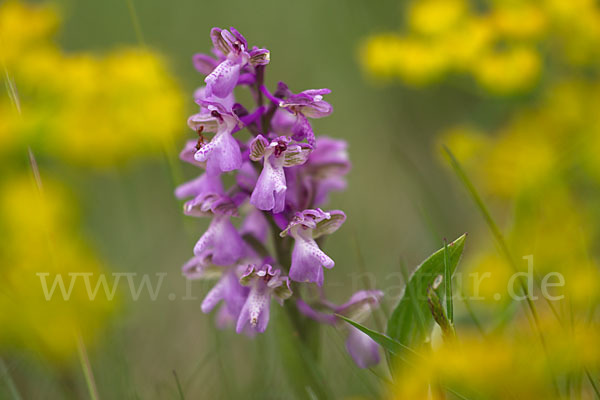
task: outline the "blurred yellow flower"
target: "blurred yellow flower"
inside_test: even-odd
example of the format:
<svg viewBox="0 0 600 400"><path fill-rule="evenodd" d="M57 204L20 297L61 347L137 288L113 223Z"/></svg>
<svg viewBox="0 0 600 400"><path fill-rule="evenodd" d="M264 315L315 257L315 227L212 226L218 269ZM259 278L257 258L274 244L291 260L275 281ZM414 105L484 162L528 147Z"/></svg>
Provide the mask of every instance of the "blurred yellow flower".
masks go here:
<svg viewBox="0 0 600 400"><path fill-rule="evenodd" d="M143 49L125 48L100 56L88 53L67 54L61 51L52 40L57 18L49 7L30 7L10 0L0 8L0 30L2 43L12 44L1 54L4 66L17 89L24 118L20 118L16 112L10 112L11 105L5 99L0 105L5 120L0 124L0 142L14 146L35 143L36 148L49 155L68 162L95 167L105 167L136 157L159 152L182 131L180 122L183 118L183 101L176 84L168 73L165 63L156 53ZM1 153L13 151L15 147L3 146Z"/></svg>
<svg viewBox="0 0 600 400"><path fill-rule="evenodd" d="M116 300L109 301L106 296L99 295L94 300L90 300L84 285L75 285L70 298L66 301L62 298L58 289L49 301L45 298L39 273L48 273L48 286L52 285L56 275L61 275L68 287L69 273L83 272L92 273L97 277L105 268L98 260L96 256L81 239L76 230L75 204L60 184L44 178L43 188L39 190L32 178L24 174L8 178L0 188L0 230L4 239L0 245L0 256L3 280L0 295L0 343L31 349L57 361L63 361L72 355L76 348L75 338L80 334L88 341L93 340L115 306Z"/></svg>
<svg viewBox="0 0 600 400"><path fill-rule="evenodd" d="M11 0L0 3L0 63L8 95L0 98L0 231L3 239L0 245L0 269L3 279L0 288L0 346L26 348L54 361L67 361L76 351L78 334L88 343L97 337L118 302L100 294L91 300L85 284L74 285L70 299L65 301L57 287L51 299L47 301L39 273L45 274L50 289L57 275L61 275L68 288L72 273L94 274L90 279L93 290L99 278L107 269L80 233L75 198L64 184L46 175L42 164L42 188L29 175L30 166L23 162L28 148L32 148L39 159L70 163L78 167L102 168L162 152L182 130L183 101L177 85L169 73L165 62L156 52L140 48L121 48L102 55L84 52L68 53L59 48L54 37L60 20L56 7L46 4L31 5Z"/></svg>
<svg viewBox="0 0 600 400"><path fill-rule="evenodd" d="M465 14L467 6L465 0L422 0L413 2L409 10L409 22L412 28L417 32L424 34L440 34L458 25Z"/></svg>
<svg viewBox="0 0 600 400"><path fill-rule="evenodd" d="M403 38L393 34L375 36L363 44L361 59L368 70L375 71L377 76L381 78L390 78L398 76L416 85L428 84L444 73L448 65L448 60L442 48L436 44L410 38Z"/></svg>
<svg viewBox="0 0 600 400"><path fill-rule="evenodd" d="M600 360L600 352L595 344L598 327L581 324L565 329L558 324L544 322L544 332L546 339L546 349L539 343L539 339L534 335L524 335L522 326L517 332L508 331L503 334L494 334L484 339L470 332L464 332L460 336L460 343L446 344L418 358L411 359L412 364L409 368L399 365L396 369L394 384L390 388L387 399L445 399L445 391L456 393L465 398L503 399L508 398L537 399L556 399L563 398L555 391L553 381L556 374L566 374L580 371L583 367L592 365ZM591 389L586 389L584 398L592 398Z"/></svg>
<svg viewBox="0 0 600 400"><path fill-rule="evenodd" d="M480 55L480 57L472 66L473 74L480 84L492 92L501 93L512 93L529 89L534 85L539 77L541 68L541 62L540 57L536 51L528 47L522 46L518 46L499 51L492 50Z"/></svg>

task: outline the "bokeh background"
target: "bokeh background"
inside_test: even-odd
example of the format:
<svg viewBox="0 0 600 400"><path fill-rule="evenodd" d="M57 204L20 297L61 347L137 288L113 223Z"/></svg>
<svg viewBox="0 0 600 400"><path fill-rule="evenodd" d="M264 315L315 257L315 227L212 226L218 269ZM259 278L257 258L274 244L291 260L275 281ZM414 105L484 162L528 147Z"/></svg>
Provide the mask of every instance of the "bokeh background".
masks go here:
<svg viewBox="0 0 600 400"><path fill-rule="evenodd" d="M353 165L346 192L332 194L329 207L346 211L348 222L325 244L337 267L327 273L326 291L337 302L368 284L358 274L368 270L371 284L387 292L385 312L401 292L401 264L412 268L448 240L469 232L462 269L494 272L493 279L483 290L490 294L501 292L509 272L477 210L442 156L442 143L447 144L465 166L506 235L516 257L532 254L539 260L539 271L565 271L573 302L558 306L561 315L595 315L598 271L594 258L598 211L599 81L600 19L595 1L541 2L389 1L259 1L200 2L196 1L61 0L52 3L4 1L0 6L3 74L6 90L0 103L1 208L0 353L3 359L0 398L12 398L15 386L24 399L87 397L87 389L78 354L78 335L84 344L101 398L178 399L177 378L187 398L285 398L290 394L274 341L274 327L253 340L214 328L213 317L200 313L200 301L209 286L194 281L189 287L179 271L209 221L182 217L181 205L173 196L174 187L197 173L175 157L185 140L194 137L185 120L195 109L191 94L204 81L190 63L193 53L209 51L211 26L236 27L250 42L272 51L266 79L270 88L283 79L293 91L325 87L332 89L333 116L312 122L316 133L347 140ZM36 271L69 272L73 271L167 273L155 302L144 295L133 302L124 289L111 301L89 301L76 290L77 302L44 302ZM337 398L377 397L383 392L375 370L358 370L344 352L342 333L327 327L322 333L324 353L319 366ZM484 324L498 326L498 314L512 307L504 300L475 305ZM190 289L197 300L183 300Z"/></svg>

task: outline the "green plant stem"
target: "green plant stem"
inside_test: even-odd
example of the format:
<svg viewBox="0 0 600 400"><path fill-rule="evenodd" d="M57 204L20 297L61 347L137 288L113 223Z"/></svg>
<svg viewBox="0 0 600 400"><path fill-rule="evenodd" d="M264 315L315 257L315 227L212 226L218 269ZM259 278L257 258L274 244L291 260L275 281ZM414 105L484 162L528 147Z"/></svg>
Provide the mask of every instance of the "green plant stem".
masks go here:
<svg viewBox="0 0 600 400"><path fill-rule="evenodd" d="M175 380L178 393L180 400L185 400L185 398L181 384L177 374L175 370L172 371Z"/></svg>
<svg viewBox="0 0 600 400"><path fill-rule="evenodd" d="M77 345L80 363L83 371L86 383L91 400L98 400L99 398L98 392L92 370L84 343L81 335L77 335Z"/></svg>
<svg viewBox="0 0 600 400"><path fill-rule="evenodd" d="M9 371L5 364L3 359L0 358L0 372L2 376L3 376L9 390L13 399L14 400L21 400L22 398L11 376Z"/></svg>
<svg viewBox="0 0 600 400"><path fill-rule="evenodd" d="M500 248L501 252L511 266L514 272L518 273L519 269L510 251L502 233L492 217L490 213L475 187L458 161L448 147L443 146L452 167L454 171L461 181L478 207L492 234ZM533 318L535 327L544 351L548 358L548 350L545 338L542 331L539 316L535 304L531 298L531 294L523 277L519 276L519 285L525 297L527 306ZM552 372L552 381L557 393L559 394L558 385Z"/></svg>
<svg viewBox="0 0 600 400"><path fill-rule="evenodd" d="M593 390L595 394L597 399L600 399L600 391L596 383L587 368L585 368L585 373Z"/></svg>

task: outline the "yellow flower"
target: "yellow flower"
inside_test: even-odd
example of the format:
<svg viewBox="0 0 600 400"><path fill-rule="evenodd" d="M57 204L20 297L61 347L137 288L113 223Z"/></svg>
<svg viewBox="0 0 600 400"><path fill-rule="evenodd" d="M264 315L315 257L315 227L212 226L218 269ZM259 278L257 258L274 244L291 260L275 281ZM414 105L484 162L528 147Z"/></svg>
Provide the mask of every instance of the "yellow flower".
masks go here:
<svg viewBox="0 0 600 400"><path fill-rule="evenodd" d="M450 390L468 398L491 398L496 399L513 397L554 399L552 388L547 372L543 350L534 340L518 335L513 338L498 336L484 340L468 332L459 335L460 343L456 345L445 344L420 358L414 360L415 364L407 368L397 367L395 382L390 389L389 399L445 399L444 391Z"/></svg>
<svg viewBox="0 0 600 400"><path fill-rule="evenodd" d="M500 94L506 94L529 89L536 84L540 74L542 65L539 54L533 48L522 46L517 46L502 50L491 50L483 55L472 65L473 73L478 82L492 92Z"/></svg>
<svg viewBox="0 0 600 400"><path fill-rule="evenodd" d="M5 58L7 71L18 90L23 117L10 111L11 105L6 101L0 102L0 110L7 110L0 125L0 143L5 144L0 152L7 153L24 144L38 143L36 148L49 155L75 164L96 167L110 166L129 159L159 152L182 132L183 102L178 86L171 77L162 58L150 50L126 48L110 52L103 56L87 53L67 54L57 47L52 40L57 17L51 8L28 8L16 2L10 2L0 8L0 29L4 43L9 36L11 45Z"/></svg>
<svg viewBox="0 0 600 400"><path fill-rule="evenodd" d="M49 40L57 29L59 21L58 15L53 7L47 4L41 5L26 5L14 0L9 0L0 5L0 59L4 63L10 64L16 61L25 51L34 51L38 48L43 47L49 44Z"/></svg>
<svg viewBox="0 0 600 400"><path fill-rule="evenodd" d="M412 38L403 38L390 34L372 37L363 45L360 58L366 68L377 77L387 78L398 77L417 85L426 84L439 77L448 68L448 59L440 46L422 39Z"/></svg>
<svg viewBox="0 0 600 400"><path fill-rule="evenodd" d="M466 1L462 0L420 0L413 2L408 12L410 27L416 32L428 35L434 35L441 34L459 24L467 9Z"/></svg>
<svg viewBox="0 0 600 400"><path fill-rule="evenodd" d="M535 39L539 38L544 34L547 27L547 15L538 5L522 2L499 2L498 5L490 15L491 22L494 28L499 34L512 39Z"/></svg>
<svg viewBox="0 0 600 400"><path fill-rule="evenodd" d="M25 348L38 352L55 361L66 361L76 350L76 336L81 334L88 342L96 338L110 313L114 310L117 301L111 301L101 295L90 301L84 285L75 285L69 300L63 300L58 289L50 300L46 299L39 274L47 274L48 287L51 287L56 275L61 274L66 285L71 281L68 274L78 272L93 273L96 278L106 269L74 230L74 205L62 187L52 180L44 179L41 192L31 177L20 175L7 180L0 188L0 230L5 238L0 245L0 262L3 279L0 294L0 322L3 328L0 332L0 345Z"/></svg>

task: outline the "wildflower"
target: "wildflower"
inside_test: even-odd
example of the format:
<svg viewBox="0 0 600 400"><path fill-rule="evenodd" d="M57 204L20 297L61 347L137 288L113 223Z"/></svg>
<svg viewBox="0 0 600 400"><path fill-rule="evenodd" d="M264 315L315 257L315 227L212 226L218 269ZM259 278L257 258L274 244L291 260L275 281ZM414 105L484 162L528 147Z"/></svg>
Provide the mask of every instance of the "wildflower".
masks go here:
<svg viewBox="0 0 600 400"><path fill-rule="evenodd" d="M214 173L231 171L240 168L242 161L241 153L239 145L232 135L232 130L241 122L233 112L226 110L224 106L218 103L205 103L207 111L192 115L188 120L188 125L194 130L201 134L205 132L215 132L214 136L209 143L201 144L194 155L194 159L199 162L206 162L206 168L209 173Z"/></svg>
<svg viewBox="0 0 600 400"><path fill-rule="evenodd" d="M248 45L246 40L238 31L233 28L229 31L218 28L213 28L211 32L211 36L214 46L214 52L221 57L225 59L217 65L205 79L207 94L217 96L215 97L224 98L231 94L237 84L240 77L240 71L249 63L256 66L269 64L269 54L268 50L255 48L248 53ZM205 57L196 57L197 64L207 64Z"/></svg>
<svg viewBox="0 0 600 400"><path fill-rule="evenodd" d="M220 301L225 302L217 317L217 325L236 321L236 332L251 335L265 331L269 322L271 296L275 296L280 303L291 296L290 280L323 284L323 267L332 268L335 262L318 247L315 239L338 229L345 220L343 211L324 212L311 206L325 202L330 191L343 189L346 183L344 177L350 168L346 142L327 138L316 139L308 118L319 118L332 113L332 106L323 99L323 95L330 93L329 89L307 90L294 95L282 81L272 95L264 86L264 72L269 60L269 51L258 48L248 49L246 40L233 28L227 31L216 28L211 31L214 57L198 54L192 59L197 70L208 75L205 80L206 86L195 90L194 99L201 109L188 119L188 124L198 135L198 139L188 141L180 157L184 161L205 169L205 174L179 186L174 193L179 198L193 198L184 204L184 214L194 216L213 216L211 223L194 248L194 257L184 265L184 275L189 279L204 279L218 273L221 278L202 303L203 311L208 312ZM359 332L349 332L348 347L360 365L371 365L375 358L371 346ZM248 86L256 105L251 108L235 102L234 91L235 86ZM277 261L265 245L269 232L276 233L282 229L281 238L276 237ZM232 135L245 127L254 137L249 143L238 143ZM225 190L221 177L222 173L236 170L232 186ZM230 220L239 213L245 216L239 231ZM203 135L208 132L216 132L210 142ZM263 105L263 95L272 101L270 105ZM300 301L293 304L301 305L301 291L295 295ZM283 239L288 233L295 241ZM259 171L257 162L262 161L263 168ZM291 260L284 259L292 252Z"/></svg>
<svg viewBox="0 0 600 400"><path fill-rule="evenodd" d="M278 86L278 93L283 99L271 95L263 86L262 90L275 104L287 111L294 117L291 128L292 138L297 141L307 140L310 146L315 147L315 136L311 125L307 117L314 118L321 118L330 115L333 110L332 106L327 102L323 100L323 96L332 92L328 89L316 89L306 90L296 94L290 91L284 83L280 82ZM281 122L282 116L278 121L286 125L285 120Z"/></svg>
<svg viewBox="0 0 600 400"><path fill-rule="evenodd" d="M262 135L258 135L252 142L250 146L250 159L254 161L259 161L264 158L264 166L251 197L250 202L259 209L264 210L271 210L275 213L279 213L284 210L286 189L287 189L284 171L283 167L290 167L303 164L307 159L311 149L295 144L290 144L290 139L284 136L279 137L273 140L269 143Z"/></svg>
<svg viewBox="0 0 600 400"><path fill-rule="evenodd" d="M282 277L279 269L274 270L270 264L264 264L258 268L256 265L249 265L239 281L244 285L250 287L250 291L242 309L240 313L236 328L236 333L241 333L249 323L251 329L259 333L264 332L268 324L270 315L270 300L273 295L280 304L292 294L287 277Z"/></svg>
<svg viewBox="0 0 600 400"><path fill-rule="evenodd" d="M296 214L285 230L280 233L281 238L290 235L295 239L295 243L292 255L292 261L289 275L292 280L300 282L313 282L322 287L324 277L322 267L330 269L334 267L334 261L321 250L315 241L318 237L335 232L342 225L346 218L345 214L341 211L335 210L329 212L325 212L320 209L308 209Z"/></svg>

